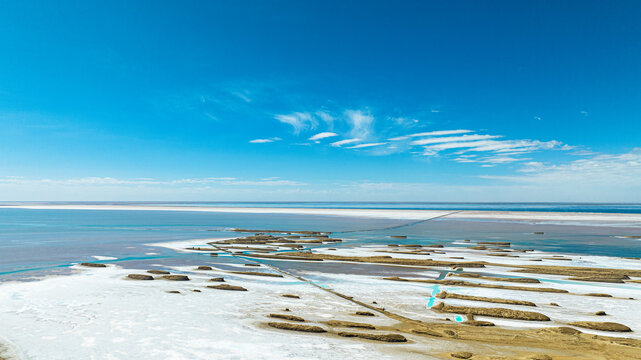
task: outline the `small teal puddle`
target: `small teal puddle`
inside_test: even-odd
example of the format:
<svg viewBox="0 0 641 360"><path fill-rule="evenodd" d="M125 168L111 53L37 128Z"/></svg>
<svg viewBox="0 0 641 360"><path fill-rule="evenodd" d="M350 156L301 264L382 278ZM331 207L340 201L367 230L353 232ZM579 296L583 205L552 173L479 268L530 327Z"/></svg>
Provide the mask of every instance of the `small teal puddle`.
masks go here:
<svg viewBox="0 0 641 360"><path fill-rule="evenodd" d="M433 306L436 300L436 295L441 292L440 289L440 285L436 284L431 287L432 288L432 292L431 296L428 300L427 307L429 309Z"/></svg>
<svg viewBox="0 0 641 360"><path fill-rule="evenodd" d="M462 316L458 315L455 317L455 321L458 322L462 322L463 320Z"/></svg>
<svg viewBox="0 0 641 360"><path fill-rule="evenodd" d="M434 305L435 299L434 297L430 297L428 301L427 308L429 309Z"/></svg>

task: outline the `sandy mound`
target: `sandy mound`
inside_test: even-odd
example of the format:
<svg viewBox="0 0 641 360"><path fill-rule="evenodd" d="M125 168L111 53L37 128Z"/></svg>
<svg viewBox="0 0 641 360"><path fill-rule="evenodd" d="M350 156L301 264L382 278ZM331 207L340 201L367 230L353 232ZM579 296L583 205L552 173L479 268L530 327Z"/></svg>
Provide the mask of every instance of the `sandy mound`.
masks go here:
<svg viewBox="0 0 641 360"><path fill-rule="evenodd" d="M279 329L296 331L316 333L322 333L326 332L326 330L318 326L300 324L296 324L279 322L270 322L266 324L271 327Z"/></svg>
<svg viewBox="0 0 641 360"><path fill-rule="evenodd" d="M452 358L463 359L470 359L473 355L473 354L469 352L462 351L460 352L451 353L450 355Z"/></svg>
<svg viewBox="0 0 641 360"><path fill-rule="evenodd" d="M482 276L478 274L472 273L463 273L459 274L452 274L452 276L460 277L473 278L494 281L508 282L523 283L540 283L539 279L527 278L512 278L502 277Z"/></svg>
<svg viewBox="0 0 641 360"><path fill-rule="evenodd" d="M161 279L172 281L188 281L190 280L188 276L184 275L163 275L165 276L161 276Z"/></svg>
<svg viewBox="0 0 641 360"><path fill-rule="evenodd" d="M598 322L580 321L578 322L573 322L568 325L570 325L589 329L596 330L614 332L628 332L633 331L629 327L622 324L611 322Z"/></svg>
<svg viewBox="0 0 641 360"><path fill-rule="evenodd" d="M283 294L282 297L297 299L300 299L300 296L291 294Z"/></svg>
<svg viewBox="0 0 641 360"><path fill-rule="evenodd" d="M371 325L372 324L354 322L337 320L331 320L323 323L333 327L345 327L358 328L376 330L375 326Z"/></svg>
<svg viewBox="0 0 641 360"><path fill-rule="evenodd" d="M284 276L280 274L268 273L262 272L242 271L230 271L230 273L246 275L260 276L273 277L278 277L282 278Z"/></svg>
<svg viewBox="0 0 641 360"><path fill-rule="evenodd" d="M425 283L437 284L451 286L460 286L473 287L488 288L512 290L541 292L562 293L568 293L567 290L552 288L528 287L491 284L470 282L459 280L442 280L420 279L410 279L394 276L392 277L384 277L383 280L416 282Z"/></svg>
<svg viewBox="0 0 641 360"><path fill-rule="evenodd" d="M79 265L87 267L102 268L107 267L107 265L99 263L92 263L84 262Z"/></svg>
<svg viewBox="0 0 641 360"><path fill-rule="evenodd" d="M300 322L304 322L306 321L302 318L297 316L285 314L269 314L269 317L274 318L282 319L287 320Z"/></svg>
<svg viewBox="0 0 641 360"><path fill-rule="evenodd" d="M231 285L227 284L221 284L219 285L211 285L207 286L207 288L223 290L238 291L246 291L248 290L240 286Z"/></svg>
<svg viewBox="0 0 641 360"><path fill-rule="evenodd" d="M199 266L195 269L197 270L201 270L205 271L212 270L214 269L210 266Z"/></svg>
<svg viewBox="0 0 641 360"><path fill-rule="evenodd" d="M170 272L169 271L159 270L147 270L148 273L153 274L161 275L170 274Z"/></svg>
<svg viewBox="0 0 641 360"><path fill-rule="evenodd" d="M356 337L364 339L371 340L389 342L406 342L407 340L403 335L397 334L379 334L363 333L343 332L339 332L338 335L344 337Z"/></svg>
<svg viewBox="0 0 641 360"><path fill-rule="evenodd" d="M126 277L129 279L138 280L154 280L154 279L151 275L139 274L130 274Z"/></svg>
<svg viewBox="0 0 641 360"><path fill-rule="evenodd" d="M537 321L550 321L549 317L543 314L535 312L524 311L502 308L485 308L475 307L457 306L447 305L443 303L439 303L438 305L432 307L431 310L444 313L453 313L475 315L522 320Z"/></svg>
<svg viewBox="0 0 641 360"><path fill-rule="evenodd" d="M466 295L458 294L443 291L437 295L437 298L444 299L450 298L451 299L455 299L466 300L487 302L494 303L508 304L513 305L532 306L536 306L533 302L520 300L515 300L495 298L482 297Z"/></svg>
<svg viewBox="0 0 641 360"><path fill-rule="evenodd" d="M366 311L358 311L354 313L356 314L354 315L363 316L377 316L374 313Z"/></svg>

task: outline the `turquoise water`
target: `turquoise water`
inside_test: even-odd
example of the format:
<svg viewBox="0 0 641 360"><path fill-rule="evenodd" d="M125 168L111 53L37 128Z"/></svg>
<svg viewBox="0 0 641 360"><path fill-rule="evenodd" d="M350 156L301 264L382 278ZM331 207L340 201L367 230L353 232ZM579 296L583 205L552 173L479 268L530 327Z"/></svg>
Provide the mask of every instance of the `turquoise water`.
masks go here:
<svg viewBox="0 0 641 360"><path fill-rule="evenodd" d="M163 248L146 246L147 243L237 236L230 228L331 231L345 240L340 246L367 244L408 243L430 244L459 242L464 239L500 241L511 241L514 248L528 248L566 253L619 256L641 256L641 240L635 239L615 238L619 235L639 235L641 229L583 226L539 225L535 224L483 221L468 221L441 219L419 223L410 221L322 216L271 214L235 214L175 211L107 211L11 209L0 207L0 281L10 279L22 279L54 272L64 272L70 264L85 261L94 261L93 255L116 257L122 266L132 266L141 262L161 262L168 265L202 261L202 254L182 254ZM390 240L389 235L408 235L406 240ZM342 267L325 266L327 271L343 271ZM315 266L311 264L295 264L302 269ZM544 231L545 235L533 235L534 231ZM222 257L221 262L238 260ZM372 266L368 271L382 271Z"/></svg>

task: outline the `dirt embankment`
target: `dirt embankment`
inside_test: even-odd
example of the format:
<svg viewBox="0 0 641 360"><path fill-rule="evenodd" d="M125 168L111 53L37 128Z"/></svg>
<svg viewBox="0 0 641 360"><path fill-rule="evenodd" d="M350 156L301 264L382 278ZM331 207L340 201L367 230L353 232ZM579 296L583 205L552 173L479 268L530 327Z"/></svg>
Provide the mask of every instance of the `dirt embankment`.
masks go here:
<svg viewBox="0 0 641 360"><path fill-rule="evenodd" d="M543 314L537 312L516 310L504 308L493 308L471 307L447 305L444 303L440 303L437 305L432 307L431 310L443 313L453 313L473 315L521 320L536 321L550 321L549 317Z"/></svg>
<svg viewBox="0 0 641 360"><path fill-rule="evenodd" d="M475 268L480 268L485 267L485 262L459 262L439 261L428 259L418 259L396 258L389 256L366 256L362 257L325 254L318 254L306 252L295 252L287 254L290 256L294 256L303 258L329 260L337 261L356 262L399 265L432 266L448 267Z"/></svg>
<svg viewBox="0 0 641 360"><path fill-rule="evenodd" d="M442 291L437 296L437 298L444 299L454 299L475 301L504 304L514 305L529 306L536 307L535 303L529 301L494 298L482 297L466 295L459 294Z"/></svg>
<svg viewBox="0 0 641 360"><path fill-rule="evenodd" d="M469 287L488 288L512 290L541 292L560 293L570 293L566 290L553 288L531 287L514 286L491 284L470 282L458 280L442 280L420 279L409 279L395 276L393 277L388 277L382 278L383 280L415 282L435 284L450 286L462 286Z"/></svg>

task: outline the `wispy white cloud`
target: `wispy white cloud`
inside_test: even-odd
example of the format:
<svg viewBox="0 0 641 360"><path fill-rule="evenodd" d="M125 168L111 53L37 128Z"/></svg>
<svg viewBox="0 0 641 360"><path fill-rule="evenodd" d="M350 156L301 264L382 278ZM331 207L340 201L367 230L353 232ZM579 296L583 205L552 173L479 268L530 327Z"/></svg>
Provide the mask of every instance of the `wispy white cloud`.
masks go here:
<svg viewBox="0 0 641 360"><path fill-rule="evenodd" d="M347 139L334 142L330 144L331 146L336 147L340 147L343 145L349 144L362 141L358 138L353 138L351 139Z"/></svg>
<svg viewBox="0 0 641 360"><path fill-rule="evenodd" d="M369 112L365 112L361 110L346 110L345 113L346 118L351 127L350 135L355 138L367 139L373 131L374 118Z"/></svg>
<svg viewBox="0 0 641 360"><path fill-rule="evenodd" d="M405 135L403 136L399 136L387 139L389 140L387 141L396 141L405 140L409 138L409 136Z"/></svg>
<svg viewBox="0 0 641 360"><path fill-rule="evenodd" d="M334 137L339 135L333 132L321 132L310 137L308 140L315 141L317 141L325 138Z"/></svg>
<svg viewBox="0 0 641 360"><path fill-rule="evenodd" d="M450 142L426 146L424 148L424 155L434 155L444 150L457 149L465 149L458 153L471 152L489 152L504 153L508 152L515 153L525 153L540 150L544 150L561 149L563 145L561 142L555 140L544 142L536 140L481 140L479 141L466 141Z"/></svg>
<svg viewBox="0 0 641 360"><path fill-rule="evenodd" d="M271 137L273 138L259 139L254 139L249 141L249 143L270 143L281 140L281 138L275 137Z"/></svg>
<svg viewBox="0 0 641 360"><path fill-rule="evenodd" d="M251 103L252 101L252 100L249 96L248 92L246 91L232 91L231 94L239 98L245 102L247 103Z"/></svg>
<svg viewBox="0 0 641 360"><path fill-rule="evenodd" d="M456 130L444 130L425 132L416 133L407 135L407 136L412 137L434 136L439 136L450 135L467 133L474 132L471 130L458 129Z"/></svg>
<svg viewBox="0 0 641 360"><path fill-rule="evenodd" d="M586 159L580 159L560 164L548 164L534 161L526 163L519 171L520 174L508 176L499 176L485 175L480 178L508 181L529 186L539 186L543 189L559 192L564 190L569 194L583 194L585 201L592 200L597 194L599 199L603 196L620 201L639 201L641 192L641 147L627 153L617 154L604 154L596 155Z"/></svg>
<svg viewBox="0 0 641 360"><path fill-rule="evenodd" d="M274 115L274 118L281 122L292 126L295 134L299 134L303 130L316 128L317 124L317 120L309 113L305 112L293 112L295 113L285 115L281 114Z"/></svg>
<svg viewBox="0 0 641 360"><path fill-rule="evenodd" d="M334 116L325 111L318 111L314 113L316 114L315 115L323 121L327 126L330 130L333 129L333 125L335 120Z"/></svg>
<svg viewBox="0 0 641 360"><path fill-rule="evenodd" d="M479 140L492 139L502 137L495 135L478 135L473 135L452 136L446 137L435 137L424 139L416 140L411 142L411 145L422 145L442 143Z"/></svg>
<svg viewBox="0 0 641 360"><path fill-rule="evenodd" d="M387 142L379 142L377 143L370 143L360 144L348 147L346 148L351 149L367 148L379 146L387 144Z"/></svg>

